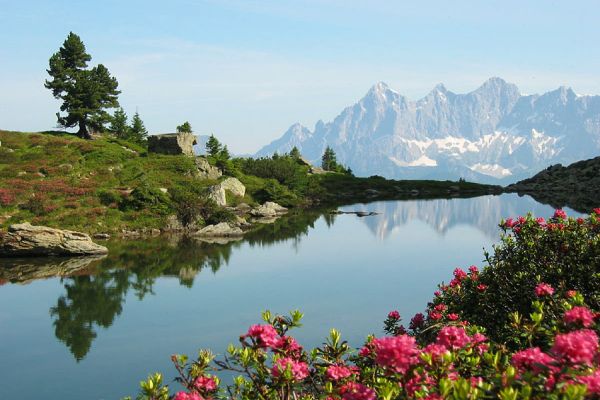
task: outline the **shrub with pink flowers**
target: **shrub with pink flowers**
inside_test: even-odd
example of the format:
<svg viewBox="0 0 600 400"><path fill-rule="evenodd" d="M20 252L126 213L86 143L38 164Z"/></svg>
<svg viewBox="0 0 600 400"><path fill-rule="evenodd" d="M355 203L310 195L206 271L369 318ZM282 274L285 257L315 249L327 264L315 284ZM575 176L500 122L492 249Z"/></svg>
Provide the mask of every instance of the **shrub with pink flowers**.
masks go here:
<svg viewBox="0 0 600 400"><path fill-rule="evenodd" d="M302 314L296 311L287 316L274 316L269 312L263 313L264 324L253 325L240 337L238 346L230 345L225 356L217 358L209 351L203 349L193 361L182 355L172 355L179 387L173 393L158 373L141 382L140 400L259 399L349 400L402 399L591 399L600 397L600 362L597 293L588 293L594 287L569 274L581 272L597 244L597 212L580 224L559 213L548 222L564 224L561 231L569 238L584 234L575 244L540 230L540 222L529 216L509 223L520 231L504 238L488 266L482 270L472 266L468 270L456 269L449 284L442 284L424 314L416 314L405 329L398 311L391 311L383 323L387 336L369 336L359 350L350 347L334 329L321 347L307 351L290 335L290 331L300 326ZM521 272L506 263L527 247L535 254L554 251L564 252L563 244L579 254L569 258L578 269L557 270L563 265L557 255L547 255L543 260L553 262L546 273L537 268L533 259L524 257ZM529 301L526 308L521 301L509 305L505 297L496 298L492 294L509 284L517 285L521 296ZM225 371L236 375L229 384L222 384L218 377ZM492 323L486 313L501 316L503 320ZM572 224L586 228L579 232ZM496 327L502 327L500 332L492 331ZM494 278L509 280L494 282Z"/></svg>

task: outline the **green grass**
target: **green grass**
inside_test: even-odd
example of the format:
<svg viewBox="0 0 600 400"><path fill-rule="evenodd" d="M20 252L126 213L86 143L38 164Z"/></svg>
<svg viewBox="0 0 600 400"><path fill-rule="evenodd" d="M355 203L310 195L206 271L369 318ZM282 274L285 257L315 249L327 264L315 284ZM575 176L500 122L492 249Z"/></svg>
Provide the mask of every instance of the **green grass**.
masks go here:
<svg viewBox="0 0 600 400"><path fill-rule="evenodd" d="M84 140L70 134L58 132L26 133L0 131L0 227L26 221L36 224L83 231L90 233L162 227L167 215L176 213L171 193L185 193L202 197L206 188L218 182L195 177L196 167L193 158L184 156L149 154L144 147L110 137L104 137L94 140ZM320 204L337 205L376 200L414 198L413 190L418 190L420 198L479 195L499 189L495 187L464 182L416 181L401 181L387 180L380 177L359 178L337 173L318 175L307 175L308 168L281 156L277 159L250 160L238 159L230 162L232 172L246 187L246 196L240 199L228 196L228 204L235 205L243 202L253 205L273 200L286 207L306 207ZM167 189L167 194L162 193L161 189ZM217 215L226 215L217 210Z"/></svg>

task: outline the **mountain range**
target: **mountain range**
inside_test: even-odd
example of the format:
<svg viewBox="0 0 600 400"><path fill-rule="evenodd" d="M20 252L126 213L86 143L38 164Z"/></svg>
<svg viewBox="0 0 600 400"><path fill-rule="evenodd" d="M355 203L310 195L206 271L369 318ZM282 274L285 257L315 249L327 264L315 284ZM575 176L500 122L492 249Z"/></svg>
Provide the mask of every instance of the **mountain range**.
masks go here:
<svg viewBox="0 0 600 400"><path fill-rule="evenodd" d="M552 164L571 162L600 155L600 96L577 95L571 88L562 87L544 94L523 95L515 85L498 78L490 78L474 91L464 94L456 94L440 84L422 99L415 101L409 100L382 82L377 83L357 103L346 108L331 122L318 121L312 130L295 123L280 137L258 151L255 156L268 156L274 153L286 153L296 146L305 158L318 165L326 147L331 146L337 154L338 161L350 167L357 176L379 175L399 179L464 179L487 183L510 183L524 178Z"/></svg>

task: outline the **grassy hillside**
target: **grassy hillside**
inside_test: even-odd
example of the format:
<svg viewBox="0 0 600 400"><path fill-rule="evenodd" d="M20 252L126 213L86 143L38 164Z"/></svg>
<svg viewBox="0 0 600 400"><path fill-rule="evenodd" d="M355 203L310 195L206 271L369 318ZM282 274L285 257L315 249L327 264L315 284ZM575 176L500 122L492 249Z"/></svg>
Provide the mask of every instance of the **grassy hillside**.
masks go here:
<svg viewBox="0 0 600 400"><path fill-rule="evenodd" d="M197 169L193 157L150 154L141 146L109 137L87 140L80 139L72 135L58 132L29 133L0 131L0 226L26 221L43 225L80 230L91 233L163 227L167 217L191 205L208 211L202 214L205 223L213 223L231 218L231 213L206 202L206 189L218 182L197 177ZM462 182L412 181L390 181L380 177L358 178L337 173L318 175L308 175L309 167L284 156L256 160L250 159L237 159L229 161L223 167L226 173L239 178L248 190L244 199L228 198L228 204L234 205L243 202L253 205L271 200L288 207L322 204L338 205L361 201L421 196L430 197L483 194L498 188Z"/></svg>

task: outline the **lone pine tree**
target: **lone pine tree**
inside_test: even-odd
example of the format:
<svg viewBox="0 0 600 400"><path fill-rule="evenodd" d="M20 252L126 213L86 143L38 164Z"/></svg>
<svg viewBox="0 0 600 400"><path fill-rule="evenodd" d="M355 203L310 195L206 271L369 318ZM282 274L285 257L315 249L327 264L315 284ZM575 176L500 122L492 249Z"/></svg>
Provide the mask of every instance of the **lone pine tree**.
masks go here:
<svg viewBox="0 0 600 400"><path fill-rule="evenodd" d="M45 87L51 90L55 98L62 100L60 111L56 114L59 125L67 128L78 126L78 135L83 138L91 138L91 132L104 130L104 125L111 121L111 115L105 110L119 107L118 97L119 93L117 80L111 76L107 68L101 64L90 69L87 67L91 57L86 51L85 46L78 35L70 32L60 49L50 57L48 73L52 80L45 80Z"/></svg>

